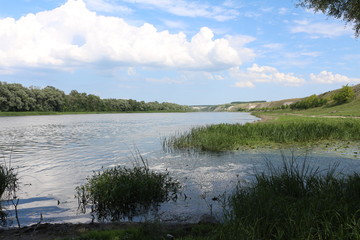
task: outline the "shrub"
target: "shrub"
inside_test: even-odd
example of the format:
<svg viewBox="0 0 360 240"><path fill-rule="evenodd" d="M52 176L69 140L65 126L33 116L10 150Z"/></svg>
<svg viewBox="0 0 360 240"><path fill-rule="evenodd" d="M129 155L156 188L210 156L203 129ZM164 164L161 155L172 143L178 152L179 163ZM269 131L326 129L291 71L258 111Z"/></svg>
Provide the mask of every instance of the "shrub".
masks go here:
<svg viewBox="0 0 360 240"><path fill-rule="evenodd" d="M347 103L354 99L355 97L355 93L353 88L348 86L349 85L345 85L336 93L332 96L333 101L334 99L335 104L339 105L342 104Z"/></svg>
<svg viewBox="0 0 360 240"><path fill-rule="evenodd" d="M326 104L327 102L327 100L325 98L321 98L317 96L314 94L299 101L290 105L290 108L293 109L307 109L311 108L320 107Z"/></svg>
<svg viewBox="0 0 360 240"><path fill-rule="evenodd" d="M93 176L87 179L87 183L76 188L77 193L76 196L78 200L79 208L84 214L87 207L91 207L92 211L100 221L108 220L115 221L119 221L126 218L131 221L132 217L148 213L152 210L156 211L160 203L166 202L172 200L176 201L180 186L179 182L170 177L168 172L162 173L157 173L150 170L146 162L142 160L143 166L138 165L130 168L119 166L101 171L95 172Z"/></svg>

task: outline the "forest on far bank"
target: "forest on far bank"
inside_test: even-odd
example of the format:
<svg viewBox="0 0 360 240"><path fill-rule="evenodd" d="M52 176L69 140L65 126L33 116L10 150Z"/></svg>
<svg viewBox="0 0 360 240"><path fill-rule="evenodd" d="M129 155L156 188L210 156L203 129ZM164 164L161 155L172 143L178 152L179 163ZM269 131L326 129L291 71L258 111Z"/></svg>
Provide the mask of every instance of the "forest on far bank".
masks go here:
<svg viewBox="0 0 360 240"><path fill-rule="evenodd" d="M160 103L156 101L152 102L137 101L130 99L102 99L98 96L91 94L83 93L73 90L67 95L63 91L51 86L48 86L44 88L34 87L25 87L20 84L13 83L0 82L0 112L26 112L30 111L47 112L120 112L143 111L191 111L191 107L165 102Z"/></svg>

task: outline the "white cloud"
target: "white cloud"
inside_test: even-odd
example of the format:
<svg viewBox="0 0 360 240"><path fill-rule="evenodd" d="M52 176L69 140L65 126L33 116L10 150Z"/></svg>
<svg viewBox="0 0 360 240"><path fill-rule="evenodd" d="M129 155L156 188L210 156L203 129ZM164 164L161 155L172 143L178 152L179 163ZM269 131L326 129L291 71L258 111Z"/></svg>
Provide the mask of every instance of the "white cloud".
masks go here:
<svg viewBox="0 0 360 240"><path fill-rule="evenodd" d="M166 19L163 20L163 21L166 27L168 27L174 29L186 29L187 25L188 24L183 23L185 22L179 21L174 21Z"/></svg>
<svg viewBox="0 0 360 240"><path fill-rule="evenodd" d="M239 67L232 68L230 71L230 75L236 79L240 81L236 83L236 86L241 87L254 87L255 83L277 83L288 86L298 86L304 84L305 80L297 77L290 73L285 73L279 72L276 68L268 66L258 66L257 64L253 64L249 69L248 67L246 71L242 71Z"/></svg>
<svg viewBox="0 0 360 240"><path fill-rule="evenodd" d="M358 83L360 82L360 78L350 78L346 76L338 74L333 74L332 72L324 71L323 71L318 74L310 74L310 79L315 82L320 83L324 83L328 84L335 83L353 83L357 82Z"/></svg>
<svg viewBox="0 0 360 240"><path fill-rule="evenodd" d="M116 12L121 13L125 13L127 14L132 12L133 11L129 8L125 6L121 6L117 4L103 0L84 0L89 9L96 11L98 11L112 13Z"/></svg>
<svg viewBox="0 0 360 240"><path fill-rule="evenodd" d="M235 86L241 88L253 88L256 86L252 83L254 82L248 81L244 81L246 82L240 81L236 83L235 82Z"/></svg>
<svg viewBox="0 0 360 240"><path fill-rule="evenodd" d="M301 20L297 21L294 21L296 25L291 30L292 33L305 33L309 34L313 38L317 38L322 37L331 38L340 36L345 35L352 35L352 30L348 28L342 24L338 23L313 23L306 20Z"/></svg>
<svg viewBox="0 0 360 240"><path fill-rule="evenodd" d="M283 44L277 43L269 43L271 44L267 44L263 45L263 47L271 50L279 50L283 48Z"/></svg>
<svg viewBox="0 0 360 240"><path fill-rule="evenodd" d="M41 67L71 69L87 64L102 62L117 66L135 66L168 67L182 69L203 69L210 70L225 69L239 65L255 56L254 51L243 46L252 39L239 36L235 40L230 37L216 39L213 32L205 26L189 40L184 33L171 34L167 31L158 31L153 25L146 23L139 27L130 25L120 18L101 16L87 9L85 3L81 0L68 0L68 2L60 7L53 10L26 15L17 20L10 18L0 19L0 69L22 67Z"/></svg>
<svg viewBox="0 0 360 240"><path fill-rule="evenodd" d="M286 8L279 8L278 10L278 14L282 15L286 15L288 13L288 9Z"/></svg>
<svg viewBox="0 0 360 240"><path fill-rule="evenodd" d="M305 56L313 57L317 57L321 55L321 53L316 51L312 52L304 52L300 53L300 55Z"/></svg>
<svg viewBox="0 0 360 240"><path fill-rule="evenodd" d="M131 67L130 66L127 70L127 74L130 76L132 76L136 75L136 71L135 68Z"/></svg>
<svg viewBox="0 0 360 240"><path fill-rule="evenodd" d="M216 6L198 2L193 1L179 0L176 1L172 0L122 0L125 2L132 3L141 4L145 7L154 7L170 13L178 16L193 17L200 17L209 18L213 19L217 21L225 21L237 18L239 16L239 12L233 8L229 8L229 4L225 4L222 6Z"/></svg>

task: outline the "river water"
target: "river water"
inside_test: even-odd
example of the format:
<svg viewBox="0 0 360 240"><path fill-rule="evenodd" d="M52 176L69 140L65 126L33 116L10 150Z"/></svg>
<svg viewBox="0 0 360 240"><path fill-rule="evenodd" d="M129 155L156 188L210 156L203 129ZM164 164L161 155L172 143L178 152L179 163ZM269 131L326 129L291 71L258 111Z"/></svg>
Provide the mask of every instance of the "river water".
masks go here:
<svg viewBox="0 0 360 240"><path fill-rule="evenodd" d="M41 214L44 222L69 222L74 223L91 221L90 216L78 213L74 187L85 183L86 177L91 176L94 171L119 165L132 166L137 151L147 160L151 169L157 171L169 171L172 176L181 182L186 197L162 205L158 214L162 221L177 221L196 222L202 214L213 214L221 217L221 205L211 199L224 193L230 193L237 181L249 181L254 170L264 169L264 159L281 162L280 152L242 151L213 154L207 153L174 152L164 151L161 139L190 129L195 126L222 123L244 123L256 121L257 118L247 113L200 113L145 113L123 114L101 114L46 116L0 117L0 160L16 168L20 179L20 189L16 195L19 199L18 212L21 225L29 225L39 222ZM341 162L340 169L344 171L360 171L359 159L355 156L338 156L327 152L317 153L312 152L308 160L317 166L325 167L337 162ZM8 207L10 214L10 223L16 224L14 214L10 203Z"/></svg>

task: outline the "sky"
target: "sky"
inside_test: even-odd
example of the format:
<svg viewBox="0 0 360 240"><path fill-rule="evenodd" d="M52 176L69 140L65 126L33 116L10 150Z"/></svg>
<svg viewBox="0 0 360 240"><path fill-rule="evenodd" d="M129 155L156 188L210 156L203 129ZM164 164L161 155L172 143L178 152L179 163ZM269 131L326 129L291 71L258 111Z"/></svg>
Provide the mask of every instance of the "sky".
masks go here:
<svg viewBox="0 0 360 240"><path fill-rule="evenodd" d="M0 0L0 82L19 83L26 87L40 87L53 86L68 93L72 90L94 94L103 98L131 99L148 102L153 101L191 105L222 104L237 101L270 101L301 97L318 94L348 85L360 84L360 39L355 38L351 24L296 6L298 0L214 0L208 1L176 0Z"/></svg>

